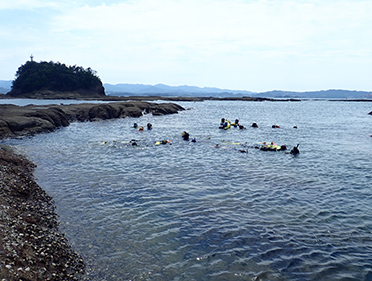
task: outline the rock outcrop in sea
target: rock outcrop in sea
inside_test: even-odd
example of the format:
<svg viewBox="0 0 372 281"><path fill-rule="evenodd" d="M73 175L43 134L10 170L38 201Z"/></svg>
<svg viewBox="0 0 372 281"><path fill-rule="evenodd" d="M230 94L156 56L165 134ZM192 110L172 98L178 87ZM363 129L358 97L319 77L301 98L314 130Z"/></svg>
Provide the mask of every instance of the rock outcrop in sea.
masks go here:
<svg viewBox="0 0 372 281"><path fill-rule="evenodd" d="M78 121L82 122L89 121L93 121L117 118L132 117L138 117L144 114L162 115L178 113L179 111L184 110L181 106L173 103L163 103L159 104L146 102L134 101L136 102L118 102L94 104L94 103L64 105L53 105L43 106L37 105L19 106L7 104L5 105L0 105L0 138L13 137L31 135L44 132L50 132L62 127L68 126L71 122Z"/></svg>

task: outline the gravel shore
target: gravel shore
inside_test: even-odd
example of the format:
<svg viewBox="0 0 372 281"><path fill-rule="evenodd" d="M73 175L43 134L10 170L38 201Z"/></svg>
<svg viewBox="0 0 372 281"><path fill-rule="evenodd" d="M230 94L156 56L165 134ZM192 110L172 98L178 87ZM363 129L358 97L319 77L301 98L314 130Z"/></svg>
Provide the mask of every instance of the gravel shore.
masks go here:
<svg viewBox="0 0 372 281"><path fill-rule="evenodd" d="M0 146L0 264L0 280L86 280L85 266L81 257L70 247L66 238L58 229L58 220L53 200L35 181L33 177L33 171L36 166L24 157L17 154L9 147Z"/></svg>

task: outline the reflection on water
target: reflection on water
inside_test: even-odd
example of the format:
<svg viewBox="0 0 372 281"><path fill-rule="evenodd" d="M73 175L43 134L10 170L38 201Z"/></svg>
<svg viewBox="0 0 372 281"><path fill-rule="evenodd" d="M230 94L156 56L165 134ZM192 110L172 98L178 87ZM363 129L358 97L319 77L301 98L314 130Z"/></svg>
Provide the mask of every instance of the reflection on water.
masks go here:
<svg viewBox="0 0 372 281"><path fill-rule="evenodd" d="M372 245L371 158L372 154L371 125L368 103L309 102L283 103L226 102L179 103L189 110L174 115L155 117L149 116L91 123L75 123L54 133L41 135L19 141L12 141L38 165L36 173L39 183L55 199L63 230L76 250L82 254L90 269L92 280L372 280ZM264 141L286 144L289 148L300 143L300 155L296 157L282 152L264 152L253 148L256 143ZM218 124L222 116L231 120L238 118L247 129L218 130ZM144 125L151 122L154 130L139 132L132 128L134 122ZM183 141L180 134L187 130L197 143ZM170 140L166 145L155 145L155 141ZM130 139L137 139L139 146L131 146ZM250 128L252 122L257 122L260 128ZM241 148L248 149L248 153L238 153ZM273 124L279 124L281 129L272 129Z"/></svg>

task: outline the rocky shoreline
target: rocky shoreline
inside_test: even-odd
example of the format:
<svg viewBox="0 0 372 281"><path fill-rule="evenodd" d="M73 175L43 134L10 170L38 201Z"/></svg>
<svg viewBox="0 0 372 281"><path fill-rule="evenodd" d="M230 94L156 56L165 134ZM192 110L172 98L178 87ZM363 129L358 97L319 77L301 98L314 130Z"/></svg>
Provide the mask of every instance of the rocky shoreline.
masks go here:
<svg viewBox="0 0 372 281"><path fill-rule="evenodd" d="M9 146L0 146L0 280L84 280L88 279L83 259L71 248L64 234L60 233L58 227L58 217L55 211L55 205L52 199L36 182L33 176L33 172L36 166L23 156L16 153ZM19 137L45 132L50 132L62 127L68 126L71 122L78 121L84 122L127 117L138 117L146 113L157 115L173 114L185 109L180 106L172 103L157 104L137 101L133 102L90 104L58 105L39 106L31 105L22 107L8 104L0 106L0 138Z"/></svg>
<svg viewBox="0 0 372 281"><path fill-rule="evenodd" d="M82 122L129 117L138 117L144 114L151 113L154 115L161 115L178 113L179 111L184 110L181 106L173 103L161 103L161 104L139 101L134 101L130 102L123 102L101 103L97 104L89 103L65 105L53 105L43 106L37 105L19 106L8 104L0 105L0 138L15 137L31 135L44 132L51 132L61 127L66 127L72 122L78 121Z"/></svg>
<svg viewBox="0 0 372 281"><path fill-rule="evenodd" d="M65 236L58 231L58 219L53 200L35 181L33 177L33 171L36 166L24 157L15 153L12 149L2 146L0 150L0 238L0 274L1 280L85 280L85 266L82 259L69 245Z"/></svg>

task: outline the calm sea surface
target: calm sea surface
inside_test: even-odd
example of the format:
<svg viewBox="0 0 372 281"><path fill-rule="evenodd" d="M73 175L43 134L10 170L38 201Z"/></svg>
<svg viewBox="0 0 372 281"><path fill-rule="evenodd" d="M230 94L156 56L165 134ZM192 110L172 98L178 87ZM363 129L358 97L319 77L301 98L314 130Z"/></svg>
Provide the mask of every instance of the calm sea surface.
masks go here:
<svg viewBox="0 0 372 281"><path fill-rule="evenodd" d="M209 101L197 103L178 103L189 110L173 115L155 117L148 115L141 117L89 123L76 123L52 133L19 140L5 141L16 147L38 165L35 175L39 183L55 200L63 231L76 251L86 260L90 277L95 280L372 280L372 136L372 116L368 115L372 108L372 103L316 101L288 102L233 102ZM262 151L252 148L256 143L264 141L287 145L290 149L299 143L300 154L296 156L287 153ZM218 129L221 117L234 121L237 117L247 130L232 128L226 131ZM140 132L132 128L134 121L143 126L150 122L154 130ZM184 130L189 132L195 143L182 140L181 134ZM172 140L167 145L155 145L156 140ZM138 140L139 147L128 143L132 139ZM258 123L259 128L249 127L254 122ZM273 124L280 125L278 129L271 128ZM238 152L248 148L248 153Z"/></svg>

